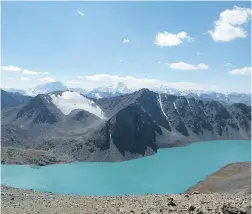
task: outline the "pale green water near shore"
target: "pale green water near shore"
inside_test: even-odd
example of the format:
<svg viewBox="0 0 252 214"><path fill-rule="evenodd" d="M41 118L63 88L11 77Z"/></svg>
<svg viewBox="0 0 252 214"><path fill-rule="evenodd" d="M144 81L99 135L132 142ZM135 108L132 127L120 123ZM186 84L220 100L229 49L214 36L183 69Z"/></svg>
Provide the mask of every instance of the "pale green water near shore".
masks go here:
<svg viewBox="0 0 252 214"><path fill-rule="evenodd" d="M112 195L133 194L140 195L148 193L159 194L181 193L190 187L202 180L208 175L218 170L229 163L251 161L251 141L217 141L194 143L189 146L165 149L160 149L156 155L129 161L110 163L105 162L101 163L87 162L83 162L67 164L60 164L47 166L34 169L27 165L2 165L1 183L5 185L22 188L33 189L40 191L50 191L55 193L68 194L93 195Z"/></svg>

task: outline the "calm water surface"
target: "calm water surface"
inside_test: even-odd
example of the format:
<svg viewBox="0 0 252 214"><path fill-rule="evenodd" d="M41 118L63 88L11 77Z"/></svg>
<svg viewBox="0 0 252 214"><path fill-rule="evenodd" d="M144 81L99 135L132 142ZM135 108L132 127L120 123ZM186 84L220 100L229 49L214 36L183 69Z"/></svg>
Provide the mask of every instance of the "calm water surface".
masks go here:
<svg viewBox="0 0 252 214"><path fill-rule="evenodd" d="M165 149L160 149L156 155L129 161L112 163L102 162L104 163L84 162L65 164L60 164L47 166L36 169L32 168L28 165L2 165L1 184L22 188L34 189L38 191L50 191L55 193L68 194L93 195L110 195L133 194L139 195L149 193L163 194L174 193L181 193L191 186L202 180L208 175L218 170L225 165L230 163L247 161L251 160L251 141L213 141L207 142L194 143L189 146Z"/></svg>

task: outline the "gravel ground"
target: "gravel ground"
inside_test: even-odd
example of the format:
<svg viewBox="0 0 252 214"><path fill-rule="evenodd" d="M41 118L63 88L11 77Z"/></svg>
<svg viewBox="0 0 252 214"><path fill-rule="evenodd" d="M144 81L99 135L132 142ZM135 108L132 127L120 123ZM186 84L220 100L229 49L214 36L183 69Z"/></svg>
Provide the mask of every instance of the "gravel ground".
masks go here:
<svg viewBox="0 0 252 214"><path fill-rule="evenodd" d="M193 213L197 214L212 213L234 214L251 213L251 206L250 204L251 198L250 194L215 193L209 194L199 194L199 192L195 192L190 194L158 195L134 196L101 197L89 197L69 195L55 195L51 193L41 193L30 190L25 190L1 186L2 208L2 214L33 214L37 213L44 214L96 214L98 213L109 214L125 213L130 214L146 214L169 213Z"/></svg>

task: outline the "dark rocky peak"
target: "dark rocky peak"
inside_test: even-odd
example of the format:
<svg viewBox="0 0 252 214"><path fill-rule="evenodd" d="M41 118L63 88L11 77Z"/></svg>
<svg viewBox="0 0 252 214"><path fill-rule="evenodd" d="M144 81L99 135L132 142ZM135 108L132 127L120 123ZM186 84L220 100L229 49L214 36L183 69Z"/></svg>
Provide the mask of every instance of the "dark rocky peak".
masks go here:
<svg viewBox="0 0 252 214"><path fill-rule="evenodd" d="M101 119L99 118L95 115L91 113L84 110L82 110L76 109L78 110L73 110L68 116L68 117L72 117L74 120L79 121L91 119L97 120Z"/></svg>
<svg viewBox="0 0 252 214"><path fill-rule="evenodd" d="M237 110L237 111L241 111L243 115L244 114L251 122L251 106L247 106L246 104L240 103L236 103L231 106Z"/></svg>
<svg viewBox="0 0 252 214"><path fill-rule="evenodd" d="M21 103L23 104L27 102L33 98L31 96L27 96L22 94L18 92L9 92L11 96L17 100Z"/></svg>
<svg viewBox="0 0 252 214"><path fill-rule="evenodd" d="M124 152L127 151L134 153L144 154L145 151L148 146L156 151L157 148L155 144L156 138L156 132L160 135L162 134L162 130L144 110L140 106L135 104L131 104L117 113L116 115L109 119L108 124L109 135L120 152L124 155Z"/></svg>
<svg viewBox="0 0 252 214"><path fill-rule="evenodd" d="M141 96L148 97L152 97L156 95L157 97L157 93L154 92L146 88L143 88L139 90L134 92L133 94L134 94L138 97L143 97Z"/></svg>
<svg viewBox="0 0 252 214"><path fill-rule="evenodd" d="M47 123L51 124L56 122L58 117L63 114L54 106L54 105L51 100L53 99L48 95L46 94L44 95L38 95L32 99L25 105L20 109L16 116L16 119L23 117L26 117L33 120L31 121L34 123Z"/></svg>

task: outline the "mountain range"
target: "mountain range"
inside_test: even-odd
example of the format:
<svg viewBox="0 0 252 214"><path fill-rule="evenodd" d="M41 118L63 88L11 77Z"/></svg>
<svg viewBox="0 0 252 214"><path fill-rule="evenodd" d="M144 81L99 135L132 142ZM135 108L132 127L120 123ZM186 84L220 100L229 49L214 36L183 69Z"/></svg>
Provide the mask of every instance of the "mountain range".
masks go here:
<svg viewBox="0 0 252 214"><path fill-rule="evenodd" d="M133 93L137 89L131 89L126 86L123 82L117 82L108 86L98 87L91 90L86 90L82 88L69 88L60 82L51 82L45 84L39 85L33 88L28 89L26 92L21 89L4 89L5 91L12 92L16 92L23 95L34 96L41 94L45 94L57 91L64 91L69 90L77 92L85 95L90 98L95 98L97 99L118 96L129 93ZM243 103L247 105L251 105L251 94L247 93L223 93L208 91L203 91L187 90L183 91L165 86L161 86L159 87L153 87L148 89L158 93L163 93L180 96L184 96L188 98L194 98L199 100L210 101L212 100L220 102L224 104Z"/></svg>
<svg viewBox="0 0 252 214"><path fill-rule="evenodd" d="M19 105L2 109L2 128L1 144L4 149L15 148L22 150L31 149L37 151L44 151L56 158L56 162L62 160L69 161L121 161L154 154L158 148L187 145L194 142L208 140L229 140L242 139L247 140L251 138L251 107L243 103L225 104L214 100L208 101L163 93L156 93L147 89L142 89L134 92L98 99L92 98L75 91L56 91L45 94L40 94ZM10 93L2 91L2 94ZM32 162L29 158L28 163Z"/></svg>

